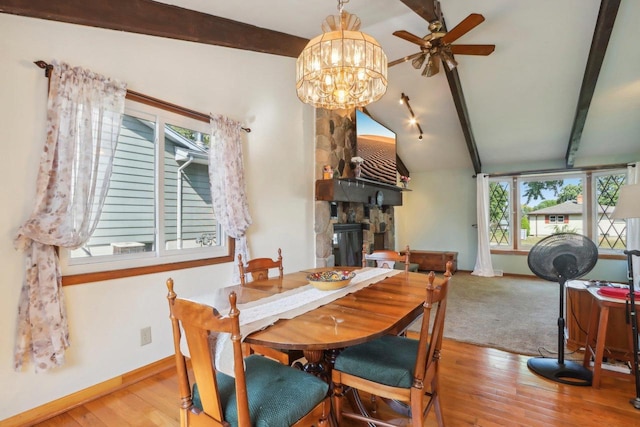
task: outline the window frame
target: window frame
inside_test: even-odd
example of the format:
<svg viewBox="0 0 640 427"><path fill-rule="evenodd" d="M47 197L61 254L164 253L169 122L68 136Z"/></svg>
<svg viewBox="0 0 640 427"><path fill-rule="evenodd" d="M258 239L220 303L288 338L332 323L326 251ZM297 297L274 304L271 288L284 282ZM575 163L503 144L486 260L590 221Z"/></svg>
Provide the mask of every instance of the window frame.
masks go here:
<svg viewBox="0 0 640 427"><path fill-rule="evenodd" d="M230 262L234 262L235 240L224 233L220 235L219 245L212 248L181 249L178 251L165 249L159 229L165 226L164 208L164 175L162 169L164 141L160 142L159 135L164 134L155 129L155 146L154 173L155 191L154 205L157 212L154 219L156 248L152 251L133 255L101 256L92 261L85 258L71 258L67 249L57 248L60 259L63 286L149 274ZM184 108L142 95L128 92L125 104L125 113L137 117L161 117L156 123L158 127L168 124L201 130L206 126L208 131L209 117Z"/></svg>
<svg viewBox="0 0 640 427"><path fill-rule="evenodd" d="M601 248L595 240L597 236L597 219L596 176L622 174L626 176L626 171L621 164L609 167L569 171L558 171L548 172L544 171L518 174L499 174L489 177L489 182L502 182L511 181L511 196L509 234L518 237L521 229L521 221L524 215L521 203L521 191L520 187L523 181L543 181L547 180L579 178L582 180L584 202L582 215L584 219L583 234L593 241L598 248L599 258L608 259L626 259L623 250ZM528 255L531 247L521 247L520 240L512 237L510 247L504 246L490 245L491 254L514 255ZM562 224L557 222L553 224Z"/></svg>

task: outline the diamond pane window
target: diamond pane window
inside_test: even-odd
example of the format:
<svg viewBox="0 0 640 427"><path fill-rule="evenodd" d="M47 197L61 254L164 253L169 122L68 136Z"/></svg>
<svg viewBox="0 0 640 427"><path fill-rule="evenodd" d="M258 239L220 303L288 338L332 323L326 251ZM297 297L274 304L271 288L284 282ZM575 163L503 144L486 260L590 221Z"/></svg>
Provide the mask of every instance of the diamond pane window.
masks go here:
<svg viewBox="0 0 640 427"><path fill-rule="evenodd" d="M489 214L489 230L490 244L493 246L502 246L509 247L511 242L510 235L510 183L507 181L494 181L489 183L489 201L490 205Z"/></svg>
<svg viewBox="0 0 640 427"><path fill-rule="evenodd" d="M597 246L601 249L622 250L626 249L626 222L623 220L615 220L610 217L613 212L618 200L620 188L625 182L625 173L599 175L594 178L595 183L596 227Z"/></svg>
<svg viewBox="0 0 640 427"><path fill-rule="evenodd" d="M492 249L504 250L527 251L542 239L553 234L564 233L577 233L588 237L595 242L600 251L614 255L621 254L626 247L626 221L621 219L613 220L611 216L617 203L621 186L625 184L627 173L625 169L606 169L568 173L544 173L528 175L501 176L490 179L489 188L489 238Z"/></svg>

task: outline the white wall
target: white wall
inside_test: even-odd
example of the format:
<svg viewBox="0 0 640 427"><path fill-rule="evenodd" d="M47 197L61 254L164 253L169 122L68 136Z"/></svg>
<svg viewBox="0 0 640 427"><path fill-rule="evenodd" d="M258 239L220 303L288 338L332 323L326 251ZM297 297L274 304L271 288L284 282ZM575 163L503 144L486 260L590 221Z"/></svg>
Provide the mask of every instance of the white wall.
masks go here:
<svg viewBox="0 0 640 427"><path fill-rule="evenodd" d="M248 195L254 222L249 234L250 253L256 256L275 256L278 246L283 249L285 271L294 271L314 264L313 220L313 109L298 102L294 88L295 59L159 38L0 14L0 118L0 140L5 158L0 173L3 184L0 188L0 266L3 284L0 311L0 420L132 370L173 354L164 281L170 276L174 278L178 295L191 295L229 284L233 263L68 287L64 288L70 326L71 342L65 366L48 373L35 374L30 364L20 373L12 369L18 298L24 275L23 255L12 247L14 233L31 211L39 158L45 136L46 98L47 79L32 61L57 59L126 81L131 89L203 112L220 113L243 122L254 130L247 136L244 148ZM153 344L143 347L139 345L140 328L151 325Z"/></svg>
<svg viewBox="0 0 640 427"><path fill-rule="evenodd" d="M458 252L458 270L472 270L476 261L477 229L471 226L476 223L476 186L473 169L448 169L426 173L411 173L410 191L403 193L403 206L396 208L396 247L402 248L409 243L411 249L420 250L442 250Z"/></svg>

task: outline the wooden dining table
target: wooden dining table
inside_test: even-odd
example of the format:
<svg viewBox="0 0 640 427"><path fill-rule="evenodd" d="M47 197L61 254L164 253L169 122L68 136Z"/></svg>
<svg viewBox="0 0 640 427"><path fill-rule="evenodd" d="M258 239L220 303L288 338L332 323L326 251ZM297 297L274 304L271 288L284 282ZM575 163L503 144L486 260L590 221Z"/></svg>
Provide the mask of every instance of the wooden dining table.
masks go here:
<svg viewBox="0 0 640 427"><path fill-rule="evenodd" d="M281 319L263 329L250 333L244 338L244 342L284 350L302 350L307 361L304 369L319 376L326 376L331 367L333 358L341 348L369 341L386 334L397 334L403 331L423 312L422 305L425 299L428 276L426 274L391 270L388 277L382 276L375 283L290 319ZM233 289L238 294L238 304L244 304L300 287L308 285L307 275L313 272L324 271L332 268L316 268L285 274L282 278L276 277L249 282L243 286L235 286L218 289L215 300L223 301ZM434 280L436 285L443 279L438 277ZM355 268L340 268L340 270L358 270ZM223 307L216 306L219 311L224 314ZM242 308L239 316L242 320Z"/></svg>

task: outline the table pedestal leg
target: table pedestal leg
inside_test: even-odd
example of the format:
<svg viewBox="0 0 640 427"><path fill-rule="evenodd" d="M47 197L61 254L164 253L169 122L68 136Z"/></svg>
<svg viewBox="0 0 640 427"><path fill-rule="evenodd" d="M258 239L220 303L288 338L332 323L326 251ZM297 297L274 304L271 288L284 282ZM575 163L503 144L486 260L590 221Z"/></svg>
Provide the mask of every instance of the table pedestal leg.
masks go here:
<svg viewBox="0 0 640 427"><path fill-rule="evenodd" d="M329 375L328 371L325 366L324 359L324 350L304 350L303 353L307 361L302 370L309 373L321 378L325 381L329 382Z"/></svg>

